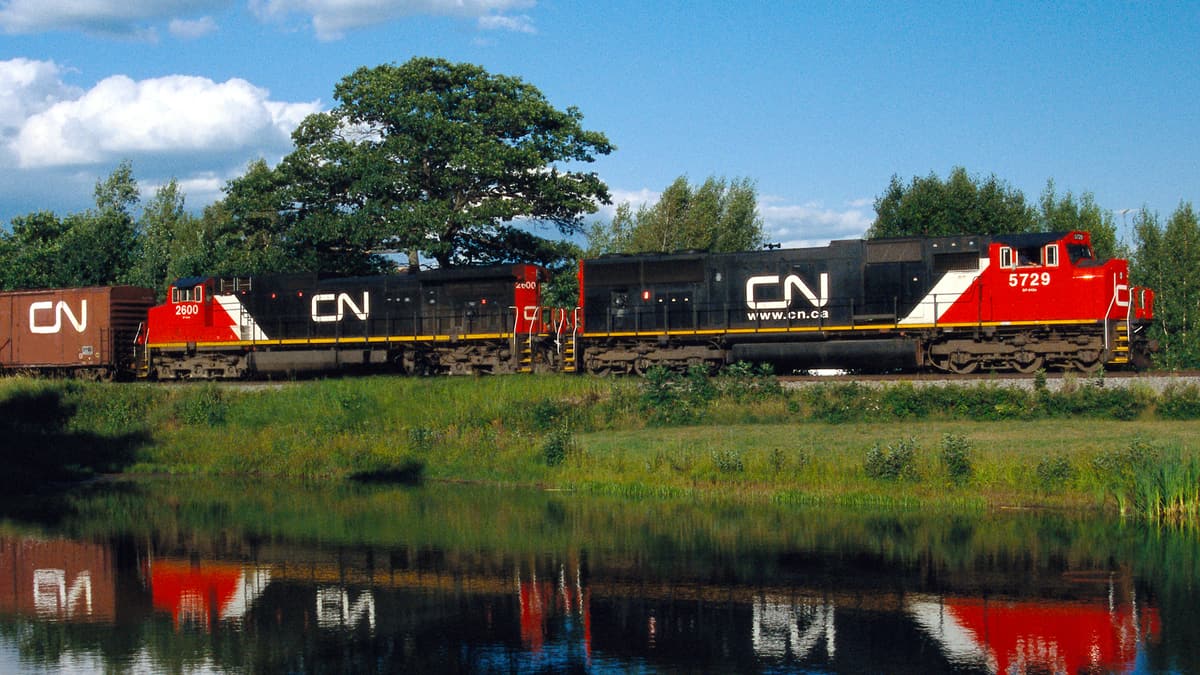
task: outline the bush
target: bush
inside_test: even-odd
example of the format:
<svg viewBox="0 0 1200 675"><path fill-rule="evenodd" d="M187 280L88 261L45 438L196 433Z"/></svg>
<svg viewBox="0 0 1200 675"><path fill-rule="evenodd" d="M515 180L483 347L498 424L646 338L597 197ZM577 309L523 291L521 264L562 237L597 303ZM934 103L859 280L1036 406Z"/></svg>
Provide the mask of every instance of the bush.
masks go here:
<svg viewBox="0 0 1200 675"><path fill-rule="evenodd" d="M542 447L542 455L547 466L555 467L563 464L569 455L573 453L575 446L573 435L568 427L561 425L552 430L548 435Z"/></svg>
<svg viewBox="0 0 1200 675"><path fill-rule="evenodd" d="M865 463L865 471L868 477L880 480L917 480L919 476L916 467L916 454L918 445L915 439L909 438L883 448L878 442L868 451Z"/></svg>
<svg viewBox="0 0 1200 675"><path fill-rule="evenodd" d="M946 470L951 482L961 485L969 480L973 472L973 468L970 457L971 449L971 444L964 436L955 434L945 434L942 439L941 456L942 463Z"/></svg>
<svg viewBox="0 0 1200 675"><path fill-rule="evenodd" d="M1200 388L1195 385L1189 385L1183 386L1172 384L1165 389L1160 396L1157 411L1160 416L1166 419L1185 420L1200 419Z"/></svg>
<svg viewBox="0 0 1200 675"><path fill-rule="evenodd" d="M662 425L695 423L718 393L708 374L706 366L697 365L690 368L686 375L680 375L663 366L655 366L647 370L644 379L639 407L650 422Z"/></svg>
<svg viewBox="0 0 1200 675"><path fill-rule="evenodd" d="M1043 458L1036 467L1036 473L1040 484L1045 491L1051 491L1062 488L1072 478L1074 470L1066 456L1058 455L1051 457Z"/></svg>
<svg viewBox="0 0 1200 675"><path fill-rule="evenodd" d="M214 384L208 384L186 391L174 404L174 413L177 420L183 424L214 427L221 426L225 423L228 410L228 405L222 389Z"/></svg>

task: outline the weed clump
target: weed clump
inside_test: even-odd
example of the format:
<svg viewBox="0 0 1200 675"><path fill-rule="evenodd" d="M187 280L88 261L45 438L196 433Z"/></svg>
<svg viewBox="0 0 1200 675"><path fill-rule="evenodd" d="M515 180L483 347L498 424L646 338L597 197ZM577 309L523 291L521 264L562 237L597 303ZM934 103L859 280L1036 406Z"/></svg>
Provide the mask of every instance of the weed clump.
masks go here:
<svg viewBox="0 0 1200 675"><path fill-rule="evenodd" d="M1040 460L1036 468L1036 473L1040 485L1045 491L1049 492L1063 488L1074 475L1074 469L1068 459L1061 455L1050 456Z"/></svg>
<svg viewBox="0 0 1200 675"><path fill-rule="evenodd" d="M563 424L551 430L542 446L542 457L547 466L554 467L563 464L566 460L576 449L575 439L569 428Z"/></svg>
<svg viewBox="0 0 1200 675"><path fill-rule="evenodd" d="M740 451L735 449L712 451L712 458L714 465L719 472L725 474L742 473L745 469L745 465Z"/></svg>
<svg viewBox="0 0 1200 675"><path fill-rule="evenodd" d="M949 433L942 436L940 459L952 483L961 485L969 481L973 473L973 467L971 459L971 445L965 436Z"/></svg>
<svg viewBox="0 0 1200 675"><path fill-rule="evenodd" d="M215 427L224 425L227 417L229 406L222 389L214 384L207 384L184 393L178 398L173 407L176 419L183 424L189 425Z"/></svg>
<svg viewBox="0 0 1200 675"><path fill-rule="evenodd" d="M911 437L883 447L878 442L868 451L864 466L866 475L874 479L891 481L906 480L916 481L920 478L916 466L916 455L919 447L917 441Z"/></svg>

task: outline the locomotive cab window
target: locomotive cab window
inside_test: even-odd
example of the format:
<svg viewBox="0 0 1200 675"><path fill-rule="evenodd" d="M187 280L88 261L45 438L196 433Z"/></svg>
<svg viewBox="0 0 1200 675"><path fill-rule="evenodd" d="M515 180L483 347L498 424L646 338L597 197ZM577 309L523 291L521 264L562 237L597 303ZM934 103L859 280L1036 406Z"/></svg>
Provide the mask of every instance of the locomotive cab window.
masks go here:
<svg viewBox="0 0 1200 675"><path fill-rule="evenodd" d="M203 285L198 285L191 288L182 288L176 287L172 289L172 303L178 303L201 302L203 299Z"/></svg>
<svg viewBox="0 0 1200 675"><path fill-rule="evenodd" d="M1012 248L1006 247L1001 247L999 253L1000 263L1000 267L1008 269L1016 267L1014 252Z"/></svg>
<svg viewBox="0 0 1200 675"><path fill-rule="evenodd" d="M1078 244L1069 244L1067 247L1067 254L1069 259L1072 264L1076 264L1081 260L1090 260L1093 256L1092 250L1089 246Z"/></svg>
<svg viewBox="0 0 1200 675"><path fill-rule="evenodd" d="M1058 255L1059 249L1057 244L1048 244L1043 251L1043 265L1049 267L1057 267L1059 264L1059 259Z"/></svg>
<svg viewBox="0 0 1200 675"><path fill-rule="evenodd" d="M1020 266L1038 266L1041 262L1041 251L1036 247L1021 248L1016 250L1016 263Z"/></svg>

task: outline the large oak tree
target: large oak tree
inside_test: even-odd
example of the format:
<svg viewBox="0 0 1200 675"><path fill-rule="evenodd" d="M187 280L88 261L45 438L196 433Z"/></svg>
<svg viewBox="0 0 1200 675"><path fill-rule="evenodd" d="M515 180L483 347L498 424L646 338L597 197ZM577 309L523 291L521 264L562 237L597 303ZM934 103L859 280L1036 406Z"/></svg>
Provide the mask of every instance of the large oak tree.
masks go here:
<svg viewBox="0 0 1200 675"><path fill-rule="evenodd" d="M265 182L278 198L249 200L247 186L234 181L230 190L242 200L277 204L283 244L312 259L302 265L322 271L354 272L378 262L370 254L383 250L420 253L443 267L508 260L544 261L558 249L527 233L532 225L552 224L564 235L579 233L583 216L610 200L608 189L595 173L567 170L567 162L589 162L614 150L604 134L582 128L582 115L576 108L555 109L538 89L516 77L491 74L479 66L418 57L401 65L390 64L356 70L335 87L336 106L330 111L309 116L292 135L297 148L275 168L275 180Z"/></svg>

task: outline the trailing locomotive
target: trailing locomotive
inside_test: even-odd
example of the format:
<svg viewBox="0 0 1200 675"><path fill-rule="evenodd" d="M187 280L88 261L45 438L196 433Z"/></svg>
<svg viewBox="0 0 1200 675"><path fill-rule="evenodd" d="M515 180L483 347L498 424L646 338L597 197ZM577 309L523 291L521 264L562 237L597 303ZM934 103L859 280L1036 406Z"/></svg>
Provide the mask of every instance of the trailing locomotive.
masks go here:
<svg viewBox="0 0 1200 675"><path fill-rule="evenodd" d="M241 278L183 278L170 287L166 304L151 309L141 341L145 351L143 375L160 379L224 379L266 374L372 369L423 375L446 374L528 372L563 368L558 348L552 349L547 323L556 313L542 311L539 293L546 272L533 265L511 265L353 278L321 279L312 275Z"/></svg>
<svg viewBox="0 0 1200 675"><path fill-rule="evenodd" d="M1152 315L1153 292L1129 286L1127 260L1094 260L1088 232L1063 233L835 241L823 247L722 254L618 255L583 261L580 274L583 327L581 334L583 369L592 372L642 372L656 364L679 368L702 363L713 367L733 361L771 362L782 372L808 368L892 369L931 368L954 373L969 373L983 368L1030 373L1044 367L1092 372L1107 365L1146 365L1150 346L1144 330Z"/></svg>

